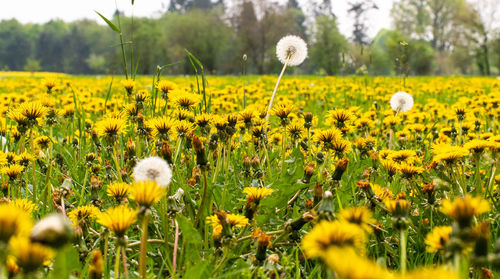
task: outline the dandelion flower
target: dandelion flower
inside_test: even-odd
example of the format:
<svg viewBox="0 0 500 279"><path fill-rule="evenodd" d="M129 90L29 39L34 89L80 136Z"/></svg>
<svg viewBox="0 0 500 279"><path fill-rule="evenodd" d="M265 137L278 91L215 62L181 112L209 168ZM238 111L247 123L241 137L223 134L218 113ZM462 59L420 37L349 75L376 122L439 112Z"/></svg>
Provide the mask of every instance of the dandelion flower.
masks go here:
<svg viewBox="0 0 500 279"><path fill-rule="evenodd" d="M149 180L154 181L160 186L165 187L169 185L171 181L172 176L172 172L170 167L167 162L159 157L154 156L143 159L137 163L133 170L134 181L144 181Z"/></svg>
<svg viewBox="0 0 500 279"><path fill-rule="evenodd" d="M37 243L31 242L29 238L20 236L13 238L10 242L10 246L12 250L16 260L16 264L20 267L25 274L31 273L44 265L48 264L50 260L54 257L54 252L49 248L41 244Z"/></svg>
<svg viewBox="0 0 500 279"><path fill-rule="evenodd" d="M477 216L490 210L490 206L488 202L480 197L473 197L469 195L464 196L466 197L457 198L452 202L449 200L444 200L442 203L441 211L445 214L454 219L458 222L461 227L465 227L469 225L473 217Z"/></svg>
<svg viewBox="0 0 500 279"><path fill-rule="evenodd" d="M4 203L0 205L0 243L7 243L12 236L17 235L27 235L32 226L32 221L28 214L23 210L14 205Z"/></svg>
<svg viewBox="0 0 500 279"><path fill-rule="evenodd" d="M372 213L368 208L364 207L353 207L347 209L341 210L339 214L339 220L348 222L359 226L366 232L371 232L372 230L370 224L376 222L372 217Z"/></svg>
<svg viewBox="0 0 500 279"><path fill-rule="evenodd" d="M403 112L409 111L412 107L414 102L413 97L409 94L405 92L397 92L391 97L390 101L390 105L394 111Z"/></svg>
<svg viewBox="0 0 500 279"><path fill-rule="evenodd" d="M243 189L243 193L247 194L247 200L251 200L257 202L259 201L264 197L274 192L274 190L272 189L261 187L262 188L252 187L247 187Z"/></svg>
<svg viewBox="0 0 500 279"><path fill-rule="evenodd" d="M213 227L213 236L219 236L221 233L223 229L223 222L225 222L230 228L237 227L243 227L249 224L249 220L244 216L243 215L231 214L227 214L224 212L220 212L220 213L210 216L207 217L207 221L205 221ZM225 217L224 220L220 221L222 217Z"/></svg>
<svg viewBox="0 0 500 279"><path fill-rule="evenodd" d="M92 205L87 205L83 206L80 206L75 209L71 211L67 214L69 219L72 221L75 226L83 224L88 223L89 220L95 218L99 214L99 210L96 206Z"/></svg>
<svg viewBox="0 0 500 279"><path fill-rule="evenodd" d="M450 239L450 235L452 231L452 227L450 226L436 226L438 227L434 227L432 231L426 235L425 242L427 246L427 252L433 253L434 252L440 251L444 251L445 246L446 244Z"/></svg>
<svg viewBox="0 0 500 279"><path fill-rule="evenodd" d="M12 200L10 204L14 206L23 210L29 214L33 214L31 213L39 208L38 207L35 203L28 199L14 199L16 200Z"/></svg>
<svg viewBox="0 0 500 279"><path fill-rule="evenodd" d="M130 198L135 201L142 207L146 208L150 208L154 204L158 202L166 193L166 188L160 186L153 180L146 180L142 181L134 181L132 187Z"/></svg>
<svg viewBox="0 0 500 279"><path fill-rule="evenodd" d="M124 119L116 118L107 118L96 123L97 131L101 136L105 136L108 138L112 138L118 135L123 133L126 127L126 122Z"/></svg>
<svg viewBox="0 0 500 279"><path fill-rule="evenodd" d="M276 49L276 54L281 63L285 64L288 59L288 66L295 66L299 65L306 59L307 55L307 45L304 40L297 36L290 35L282 38L280 40L277 44Z"/></svg>
<svg viewBox="0 0 500 279"><path fill-rule="evenodd" d="M126 197L130 192L130 187L127 183L121 182L118 182L108 185L106 191L108 196L113 197L115 200L120 201Z"/></svg>
<svg viewBox="0 0 500 279"><path fill-rule="evenodd" d="M343 221L335 221L331 222L323 220L319 223L306 235L304 237L302 241L302 247L307 257L312 258L322 256L327 252L328 248L335 247L351 247L356 249L363 250L363 246L366 238L365 233L359 226Z"/></svg>
<svg viewBox="0 0 500 279"><path fill-rule="evenodd" d="M374 279L391 278L390 274L387 270L368 259L357 254L353 248L332 247L328 249L323 258L327 266L335 272L339 278L352 279Z"/></svg>
<svg viewBox="0 0 500 279"><path fill-rule="evenodd" d="M122 238L125 234L126 230L137 220L137 211L129 208L125 204L117 207L111 208L99 214L98 219L98 223L99 223L115 233L117 237Z"/></svg>

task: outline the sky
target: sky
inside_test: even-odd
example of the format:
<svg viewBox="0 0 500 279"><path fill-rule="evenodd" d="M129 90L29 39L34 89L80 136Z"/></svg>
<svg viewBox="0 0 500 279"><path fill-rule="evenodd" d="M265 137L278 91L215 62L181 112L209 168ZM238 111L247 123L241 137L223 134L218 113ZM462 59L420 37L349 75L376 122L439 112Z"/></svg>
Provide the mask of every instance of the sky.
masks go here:
<svg viewBox="0 0 500 279"><path fill-rule="evenodd" d="M157 16L166 10L168 6L169 0L135 0L133 7L130 0L116 0L116 6L114 0L10 0L8 1L2 1L0 12L0 20L15 18L22 23L44 23L53 19L61 19L65 21L71 21L85 18L94 19L101 23L103 22L94 11L97 11L107 17L112 17L117 5L119 10L124 11L126 15L153 17ZM373 2L380 8L377 10L373 10L367 14L368 36L373 37L381 28L389 28L391 24L389 13L392 6L393 0L374 0ZM352 20L347 12L348 2L351 0L332 0L334 12L338 18L339 28L344 35L350 37L352 33Z"/></svg>

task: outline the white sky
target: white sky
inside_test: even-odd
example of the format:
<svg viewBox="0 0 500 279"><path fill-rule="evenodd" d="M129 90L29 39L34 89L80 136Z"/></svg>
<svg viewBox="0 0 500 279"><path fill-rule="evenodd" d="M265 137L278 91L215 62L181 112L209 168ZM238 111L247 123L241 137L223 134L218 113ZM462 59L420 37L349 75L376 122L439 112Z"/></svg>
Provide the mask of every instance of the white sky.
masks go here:
<svg viewBox="0 0 500 279"><path fill-rule="evenodd" d="M44 23L52 19L61 19L65 21L72 21L78 19L88 18L97 20L101 23L103 22L94 11L95 10L107 17L111 17L116 9L115 1L113 0L3 0L0 6L0 20L14 18L23 23ZM124 11L126 15L143 16L156 16L167 9L169 0L136 0L133 7L130 0L115 0L120 11ZM368 15L368 20L367 24L369 27L368 35L372 37L382 28L389 28L391 22L389 13L392 6L393 0L373 0L380 9L371 11ZM350 37L352 33L352 22L351 18L347 13L347 9L349 0L332 0L334 12L337 16L340 30L344 35Z"/></svg>

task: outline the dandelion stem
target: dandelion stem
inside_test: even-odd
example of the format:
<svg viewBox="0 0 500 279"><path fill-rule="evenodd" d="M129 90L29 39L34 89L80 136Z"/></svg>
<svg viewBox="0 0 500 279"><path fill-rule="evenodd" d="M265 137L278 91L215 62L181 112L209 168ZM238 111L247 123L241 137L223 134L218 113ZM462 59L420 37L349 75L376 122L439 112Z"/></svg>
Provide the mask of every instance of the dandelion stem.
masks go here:
<svg viewBox="0 0 500 279"><path fill-rule="evenodd" d="M177 145L175 154L174 159L174 165L176 165L178 156L179 156L180 151L182 142L183 141L183 137L180 137L178 141L178 145Z"/></svg>
<svg viewBox="0 0 500 279"><path fill-rule="evenodd" d="M149 214L149 210L146 210L146 213L144 214L142 226L142 232L140 250L139 266L140 278L144 279L145 277L146 279L146 264L147 248L148 230Z"/></svg>
<svg viewBox="0 0 500 279"><path fill-rule="evenodd" d="M175 232L174 241L173 258L173 271L174 275L176 273L177 263L177 257L178 243L179 233L179 229L177 221L175 221Z"/></svg>
<svg viewBox="0 0 500 279"><path fill-rule="evenodd" d="M124 270L125 278L128 279L129 279L129 275L127 263L126 253L126 249L122 249L122 259Z"/></svg>
<svg viewBox="0 0 500 279"><path fill-rule="evenodd" d="M406 272L406 261L407 261L406 257L407 235L407 231L406 229L402 229L401 231L400 229L400 266L402 274L405 274Z"/></svg>
<svg viewBox="0 0 500 279"><path fill-rule="evenodd" d="M197 227L199 220L201 220L202 215L205 205L207 190L208 186L207 183L206 170L203 170L204 184L203 194L199 209L197 215L194 223Z"/></svg>
<svg viewBox="0 0 500 279"><path fill-rule="evenodd" d="M35 166L36 168L35 162L33 162L31 163L32 167L32 179L33 195L33 199L35 204L37 204L37 188L36 181L35 177L36 175ZM35 150L35 146L33 136L33 130L31 129L29 133L29 138L31 145L31 151L33 154Z"/></svg>
<svg viewBox="0 0 500 279"><path fill-rule="evenodd" d="M113 144L113 158L115 165L118 178L120 182L122 182L121 169L119 163L118 157L118 153L117 148L115 144Z"/></svg>
<svg viewBox="0 0 500 279"><path fill-rule="evenodd" d="M118 279L119 278L120 266L120 255L121 247L119 244L116 249L115 259L114 274L114 279Z"/></svg>
<svg viewBox="0 0 500 279"><path fill-rule="evenodd" d="M272 95L270 101L267 112L266 117L266 121L269 121L270 113L277 90L281 79L285 72L287 66L289 62L291 55L288 55L284 65L281 72L279 76L276 84Z"/></svg>

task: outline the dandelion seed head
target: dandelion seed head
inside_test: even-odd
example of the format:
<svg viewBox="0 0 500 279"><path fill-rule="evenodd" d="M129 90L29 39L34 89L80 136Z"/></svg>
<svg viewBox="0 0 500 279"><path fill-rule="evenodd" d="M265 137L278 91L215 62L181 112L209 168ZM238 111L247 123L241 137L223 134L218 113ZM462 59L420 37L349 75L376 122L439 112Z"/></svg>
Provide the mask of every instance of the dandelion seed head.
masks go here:
<svg viewBox="0 0 500 279"><path fill-rule="evenodd" d="M288 66L297 66L301 64L305 60L307 56L307 45L304 40L297 36L289 35L284 37L277 43L276 50L276 54L279 60L284 64L286 63L288 57L289 57Z"/></svg>
<svg viewBox="0 0 500 279"><path fill-rule="evenodd" d="M413 106L414 100L413 102L413 97L409 94L405 92L399 91L401 92L397 92L391 97L390 102L391 107L394 111L405 112L410 110Z"/></svg>
<svg viewBox="0 0 500 279"><path fill-rule="evenodd" d="M137 181L144 181L148 180L155 181L160 186L165 187L169 185L171 181L172 176L172 172L170 167L166 161L159 157L155 156L143 159L136 164L133 171L134 179Z"/></svg>

